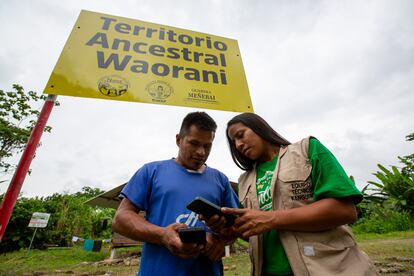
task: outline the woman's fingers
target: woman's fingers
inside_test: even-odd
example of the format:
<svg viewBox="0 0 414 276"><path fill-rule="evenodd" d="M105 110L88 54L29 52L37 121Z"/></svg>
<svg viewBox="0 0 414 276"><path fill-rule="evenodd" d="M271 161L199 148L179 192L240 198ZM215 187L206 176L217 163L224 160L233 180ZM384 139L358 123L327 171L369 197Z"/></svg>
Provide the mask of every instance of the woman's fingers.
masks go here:
<svg viewBox="0 0 414 276"><path fill-rule="evenodd" d="M247 212L250 209L234 208L222 207L221 210L223 213L230 214L232 214L240 216Z"/></svg>
<svg viewBox="0 0 414 276"><path fill-rule="evenodd" d="M238 216L233 226L233 230L240 236L244 238L247 238L254 235L261 234L273 228L273 216L272 212L247 209L233 209L231 210L224 210L230 212L233 214L237 214Z"/></svg>

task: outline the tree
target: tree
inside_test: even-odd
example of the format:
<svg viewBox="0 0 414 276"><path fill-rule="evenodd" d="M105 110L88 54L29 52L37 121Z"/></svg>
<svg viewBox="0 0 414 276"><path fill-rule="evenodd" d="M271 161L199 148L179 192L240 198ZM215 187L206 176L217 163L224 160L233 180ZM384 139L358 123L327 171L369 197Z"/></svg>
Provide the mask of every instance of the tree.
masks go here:
<svg viewBox="0 0 414 276"><path fill-rule="evenodd" d="M402 173L406 175L409 175L414 173L414 153L406 156L400 157L397 158L400 160L401 164L402 162L405 166L402 169ZM414 139L414 133L412 133L406 136L406 141L413 141Z"/></svg>
<svg viewBox="0 0 414 276"><path fill-rule="evenodd" d="M391 169L387 169L384 165L378 164L380 170L373 174L378 178L379 182L368 181L369 184L362 190L368 200L379 202L383 202L387 201L387 205L400 211L407 211L412 214L414 214L414 154L413 154L398 158L404 165L401 169L395 166L391 166ZM406 137L407 141L414 141L414 132ZM369 191L374 193L367 194L368 190Z"/></svg>
<svg viewBox="0 0 414 276"><path fill-rule="evenodd" d="M14 83L12 91L6 91L0 90L0 172L4 173L10 170L14 165L9 163L6 159L20 152L23 150L30 136L32 130L36 122L35 120L38 116L40 112L32 106L33 103L42 100L46 100L46 95L42 95L38 96L36 92L30 91L26 93L21 85L15 84ZM52 127L46 126L44 132L50 132ZM54 105L58 105L57 101Z"/></svg>

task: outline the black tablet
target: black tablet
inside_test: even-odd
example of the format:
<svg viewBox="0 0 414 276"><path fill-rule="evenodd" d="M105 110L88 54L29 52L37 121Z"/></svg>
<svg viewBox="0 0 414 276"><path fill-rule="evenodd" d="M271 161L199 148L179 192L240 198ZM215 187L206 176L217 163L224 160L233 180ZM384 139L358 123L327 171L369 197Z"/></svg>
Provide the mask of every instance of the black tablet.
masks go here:
<svg viewBox="0 0 414 276"><path fill-rule="evenodd" d="M206 233L204 229L200 227L195 227L191 228L183 228L178 230L178 233L180 238L183 243L188 243L205 244L206 242Z"/></svg>
<svg viewBox="0 0 414 276"><path fill-rule="evenodd" d="M226 220L226 225L227 227L233 225L235 220L238 216L230 214L225 214L221 212L221 207L220 207L204 198L200 197L196 197L194 200L187 205L187 208L192 211L198 214L201 214L207 218L209 218L214 215L224 216Z"/></svg>

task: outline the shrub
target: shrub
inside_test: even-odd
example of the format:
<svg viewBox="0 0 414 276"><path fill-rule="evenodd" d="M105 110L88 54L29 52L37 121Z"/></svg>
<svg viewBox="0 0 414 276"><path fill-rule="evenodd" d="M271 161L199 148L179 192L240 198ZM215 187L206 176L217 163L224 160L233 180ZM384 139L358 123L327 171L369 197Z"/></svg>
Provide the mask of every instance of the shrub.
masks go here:
<svg viewBox="0 0 414 276"><path fill-rule="evenodd" d="M381 204L375 203L371 203L366 206L366 210L365 216L360 219L352 226L353 230L356 234L361 233L378 233L378 234L391 232L398 231L406 231L414 228L414 220L411 216L409 212L405 211L399 211L387 208L387 204L383 204L386 206L381 206Z"/></svg>

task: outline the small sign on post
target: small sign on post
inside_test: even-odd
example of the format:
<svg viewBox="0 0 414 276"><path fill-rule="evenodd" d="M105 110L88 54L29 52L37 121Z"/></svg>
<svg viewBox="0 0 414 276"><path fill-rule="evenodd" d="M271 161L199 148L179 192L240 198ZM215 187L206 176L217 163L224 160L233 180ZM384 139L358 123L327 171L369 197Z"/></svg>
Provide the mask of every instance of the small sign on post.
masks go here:
<svg viewBox="0 0 414 276"><path fill-rule="evenodd" d="M35 229L34 233L31 240L28 251L29 252L37 230L39 228L44 228L47 226L50 215L51 214L47 213L34 212L30 221L28 227L34 227Z"/></svg>
<svg viewBox="0 0 414 276"><path fill-rule="evenodd" d="M44 228L47 226L50 215L49 213L44 213L34 212L30 221L28 227L43 228Z"/></svg>

